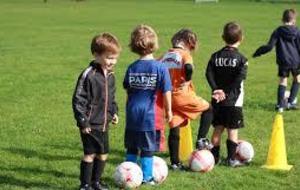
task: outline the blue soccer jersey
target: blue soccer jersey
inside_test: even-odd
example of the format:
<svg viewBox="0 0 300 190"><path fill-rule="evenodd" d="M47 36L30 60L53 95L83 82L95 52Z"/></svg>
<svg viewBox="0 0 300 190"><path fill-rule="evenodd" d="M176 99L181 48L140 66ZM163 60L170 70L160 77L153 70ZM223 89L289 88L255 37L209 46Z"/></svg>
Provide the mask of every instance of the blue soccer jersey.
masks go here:
<svg viewBox="0 0 300 190"><path fill-rule="evenodd" d="M163 64L158 61L154 60L137 60L129 66L124 79L123 86L127 90L128 98L126 106L126 129L132 131L151 131L155 130L156 113L155 104L157 96L157 92L161 91L163 93L167 92L172 90L172 87L168 70Z"/></svg>

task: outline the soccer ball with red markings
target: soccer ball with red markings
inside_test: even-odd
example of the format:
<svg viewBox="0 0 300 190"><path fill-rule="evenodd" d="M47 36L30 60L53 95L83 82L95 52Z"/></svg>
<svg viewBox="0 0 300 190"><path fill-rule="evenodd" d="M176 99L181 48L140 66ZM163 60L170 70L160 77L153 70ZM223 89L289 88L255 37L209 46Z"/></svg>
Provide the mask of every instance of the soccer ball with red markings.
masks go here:
<svg viewBox="0 0 300 190"><path fill-rule="evenodd" d="M139 187L141 184L143 179L143 175L142 171L139 166L135 163L131 162L122 162L116 169L114 175L114 179L117 185L121 188L130 189Z"/></svg>
<svg viewBox="0 0 300 190"><path fill-rule="evenodd" d="M240 140L239 139L238 144L236 151L236 156L238 160L249 163L252 159L254 156L254 150L252 144L244 140Z"/></svg>
<svg viewBox="0 0 300 190"><path fill-rule="evenodd" d="M166 163L162 158L155 156L153 158L153 177L155 182L159 184L166 180L166 179L168 175L168 168Z"/></svg>
<svg viewBox="0 0 300 190"><path fill-rule="evenodd" d="M209 150L197 150L193 152L192 153L189 160L189 166L192 171L199 172L207 172L212 170L215 164L214 156L212 154Z"/></svg>

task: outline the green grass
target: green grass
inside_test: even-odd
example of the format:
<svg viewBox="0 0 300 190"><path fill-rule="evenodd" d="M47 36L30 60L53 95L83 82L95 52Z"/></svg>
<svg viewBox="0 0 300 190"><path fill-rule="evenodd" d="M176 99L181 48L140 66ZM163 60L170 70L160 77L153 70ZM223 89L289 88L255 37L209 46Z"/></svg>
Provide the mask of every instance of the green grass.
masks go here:
<svg viewBox="0 0 300 190"><path fill-rule="evenodd" d="M117 99L120 109L120 125L116 128L111 128L110 134L111 152L104 176L107 182L114 188L112 176L114 169L124 158L123 134L124 130L124 114L125 93L121 85L126 67L137 57L127 47L131 30L138 24L145 23L154 27L159 34L160 48L156 55L160 55L170 47L170 38L180 27L188 27L197 32L200 40L200 49L194 56L196 68L194 79L199 94L208 100L210 91L204 76L204 70L211 53L222 47L221 33L224 23L233 20L238 21L244 29L245 39L240 49L249 59L249 71L246 83L245 114L246 128L240 130L240 138L249 140L254 146L256 155L250 167L233 169L218 165L212 172L204 174L171 172L166 182L158 187L162 189L189 189L193 190L206 189L299 189L300 142L299 127L300 123L299 112L284 112L286 142L289 163L295 166L290 172L271 171L259 168L265 163L274 115L274 106L276 98L277 74L274 52L255 60L249 58L256 48L267 41L274 28L279 25L283 9L293 7L299 10L299 4L282 4L260 3L245 1L222 1L218 3L195 4L190 0L154 0L150 1L142 0L87 0L83 3L69 0L49 0L46 5L40 0L1 0L0 5L0 84L0 189L76 189L79 183L79 163L82 153L80 138L73 117L71 106L71 98L78 75L87 65L91 57L89 50L90 39L97 33L107 31L114 33L121 41L123 50L116 68L117 82ZM196 135L197 122L193 122L194 136ZM223 145L221 154L227 153ZM166 153L161 155L168 161ZM153 189L150 187L141 187L141 189Z"/></svg>

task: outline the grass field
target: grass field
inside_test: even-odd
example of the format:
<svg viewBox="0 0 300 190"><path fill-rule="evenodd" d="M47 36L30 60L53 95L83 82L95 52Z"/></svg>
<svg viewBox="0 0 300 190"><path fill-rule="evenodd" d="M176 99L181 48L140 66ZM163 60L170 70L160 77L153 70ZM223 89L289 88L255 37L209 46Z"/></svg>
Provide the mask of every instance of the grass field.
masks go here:
<svg viewBox="0 0 300 190"><path fill-rule="evenodd" d="M120 109L120 125L116 128L111 128L110 134L111 152L104 176L107 182L115 189L112 177L114 169L124 158L124 148L123 144L125 92L121 85L126 67L137 57L128 50L129 35L134 26L141 23L149 24L157 30L161 47L155 56L160 55L170 47L169 39L180 27L189 27L199 34L200 48L194 55L196 68L194 79L199 94L208 100L210 91L204 76L204 70L211 53L222 47L223 43L220 36L224 23L233 20L238 21L244 29L245 39L240 49L249 59L249 72L245 87L246 93L244 110L246 127L240 131L240 138L249 140L254 146L256 154L252 164L248 167L234 169L219 165L211 172L206 174L170 172L167 181L158 187L141 187L141 189L188 189L192 190L229 189L300 189L300 150L299 111L284 113L286 142L289 163L295 166L290 172L271 171L259 168L265 163L270 138L273 119L277 85L277 71L274 52L255 60L250 58L254 50L260 45L267 41L272 30L279 25L283 9L293 7L300 11L299 4L285 4L261 3L246 1L222 1L218 3L195 4L190 0L113 0L87 0L83 3L69 0L49 0L46 4L39 0L0 0L0 7L0 129L0 189L6 190L15 189L49 189L58 190L77 189L79 182L79 162L82 155L82 150L79 134L76 128L71 107L71 98L78 75L87 65L91 58L89 47L91 38L99 32L108 31L118 36L123 46L123 50L116 68L117 82L117 99ZM195 132L199 121L192 123ZM221 152L225 157L226 151L224 145ZM160 155L168 160L167 154Z"/></svg>

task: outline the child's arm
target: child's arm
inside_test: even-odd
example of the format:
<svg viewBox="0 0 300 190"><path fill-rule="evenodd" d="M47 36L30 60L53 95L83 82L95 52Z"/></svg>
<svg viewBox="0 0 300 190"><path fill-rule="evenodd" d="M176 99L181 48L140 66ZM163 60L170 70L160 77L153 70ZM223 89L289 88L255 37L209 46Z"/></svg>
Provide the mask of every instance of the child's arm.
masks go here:
<svg viewBox="0 0 300 190"><path fill-rule="evenodd" d="M164 93L164 99L166 114L167 121L168 123L171 122L173 116L172 112L171 101L171 91L168 91Z"/></svg>
<svg viewBox="0 0 300 190"><path fill-rule="evenodd" d="M72 100L72 104L74 115L75 118L78 124L78 128L79 126L81 129L85 128L89 128L88 115L87 116L88 108L88 104L89 104L88 100L90 96L89 94L89 90L90 86L89 84L87 75L84 73L82 73L79 78L74 92Z"/></svg>
<svg viewBox="0 0 300 190"><path fill-rule="evenodd" d="M262 55L267 53L271 51L276 44L276 43L278 39L277 30L275 30L272 34L268 43L268 44L261 46L257 49L253 55L254 58Z"/></svg>
<svg viewBox="0 0 300 190"><path fill-rule="evenodd" d="M232 82L230 86L227 87L225 91L231 91L233 89L239 88L243 80L247 79L246 78L248 66L248 64L247 60L244 60L240 67L239 66L239 70L237 76L236 76L234 81Z"/></svg>
<svg viewBox="0 0 300 190"><path fill-rule="evenodd" d="M115 83L115 77L113 80L113 97L112 108L113 116L112 123L114 124L118 124L119 119L118 116L118 107L117 103L115 99L116 88Z"/></svg>
<svg viewBox="0 0 300 190"><path fill-rule="evenodd" d="M172 103L171 95L172 85L170 77L168 68L162 64L161 65L162 69L161 71L162 77L160 77L159 85L159 89L163 92L164 100L164 105L166 112L167 121L169 122L171 121L173 116L172 114L172 110L171 101Z"/></svg>

